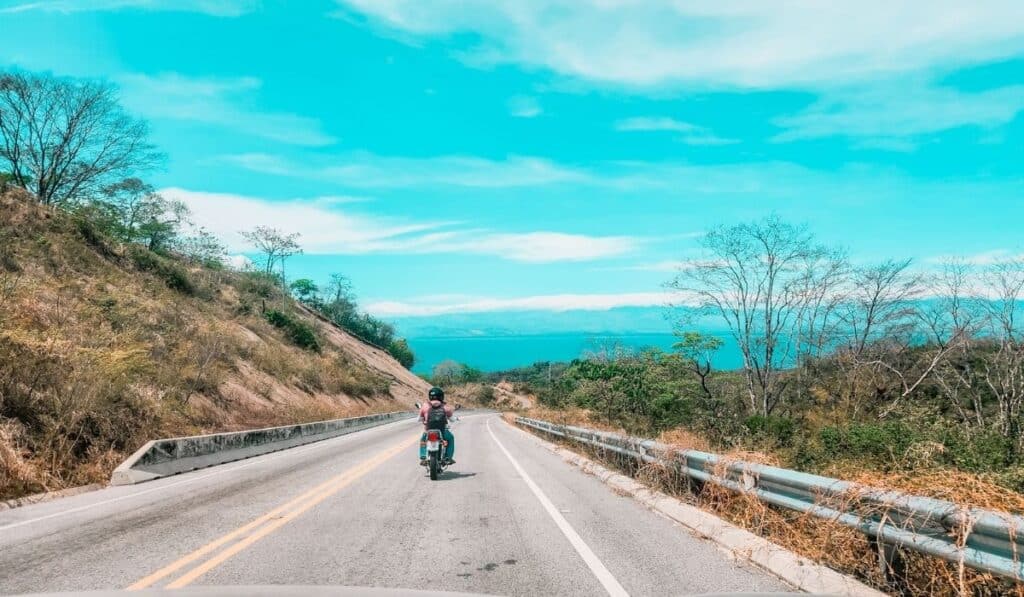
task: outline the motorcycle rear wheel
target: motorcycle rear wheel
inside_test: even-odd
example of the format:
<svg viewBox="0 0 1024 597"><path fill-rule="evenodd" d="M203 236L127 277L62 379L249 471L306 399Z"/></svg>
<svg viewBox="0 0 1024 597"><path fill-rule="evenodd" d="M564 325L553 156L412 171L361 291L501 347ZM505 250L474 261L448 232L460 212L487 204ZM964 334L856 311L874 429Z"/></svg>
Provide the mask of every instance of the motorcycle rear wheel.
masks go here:
<svg viewBox="0 0 1024 597"><path fill-rule="evenodd" d="M437 480L439 473L440 467L439 456L438 452L432 452L429 457L429 468L430 476L431 480Z"/></svg>

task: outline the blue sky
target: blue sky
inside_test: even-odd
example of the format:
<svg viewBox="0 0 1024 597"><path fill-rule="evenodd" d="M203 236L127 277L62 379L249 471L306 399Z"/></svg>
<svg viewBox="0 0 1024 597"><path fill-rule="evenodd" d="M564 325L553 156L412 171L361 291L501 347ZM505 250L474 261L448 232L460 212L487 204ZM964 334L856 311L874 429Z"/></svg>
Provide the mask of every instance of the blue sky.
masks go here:
<svg viewBox="0 0 1024 597"><path fill-rule="evenodd" d="M329 0L0 0L0 66L110 79L120 86L126 106L151 121L154 139L168 155L166 167L150 176L156 186L190 204L197 222L221 235L237 253L246 250L237 231L265 223L301 233L306 254L289 262L289 275L324 280L331 271L348 274L368 308L384 316L518 309L549 310L659 304L674 262L696 256L697 236L705 228L775 213L810 226L825 241L846 246L857 261L912 256L924 267L947 254L984 260L1024 252L1024 2L739 1L731 2Z"/></svg>

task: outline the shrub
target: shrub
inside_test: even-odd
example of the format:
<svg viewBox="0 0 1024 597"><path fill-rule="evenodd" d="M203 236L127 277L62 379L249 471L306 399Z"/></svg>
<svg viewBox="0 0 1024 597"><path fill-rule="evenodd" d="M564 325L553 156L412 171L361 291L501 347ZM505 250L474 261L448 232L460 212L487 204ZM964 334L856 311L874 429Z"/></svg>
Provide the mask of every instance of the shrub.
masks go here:
<svg viewBox="0 0 1024 597"><path fill-rule="evenodd" d="M408 369L412 367L415 363L415 356L405 339L398 339L391 342L387 348L387 352L392 356L403 366Z"/></svg>
<svg viewBox="0 0 1024 597"><path fill-rule="evenodd" d="M312 326L300 320L292 315L276 310L270 309L264 314L267 321L276 327L284 331L289 339L296 345L302 348L319 352L320 350L320 343Z"/></svg>
<svg viewBox="0 0 1024 597"><path fill-rule="evenodd" d="M237 286L240 291L258 296L262 298L272 298L281 294L281 281L279 275L262 272L243 272L240 276L239 282Z"/></svg>
<svg viewBox="0 0 1024 597"><path fill-rule="evenodd" d="M20 272L22 269L18 262L15 247L15 239L13 234L8 230L0 230L0 270L11 272Z"/></svg>
<svg viewBox="0 0 1024 597"><path fill-rule="evenodd" d="M188 273L182 266L143 247L133 246L130 252L130 256L138 269L152 273L163 280L168 287L174 290L191 295L196 293L196 288Z"/></svg>
<svg viewBox="0 0 1024 597"><path fill-rule="evenodd" d="M112 252L108 243L110 236L110 224L100 210L84 209L76 213L73 221L75 228L82 239L90 246L98 250L101 254L109 256Z"/></svg>
<svg viewBox="0 0 1024 597"><path fill-rule="evenodd" d="M954 427L947 427L935 433L935 440L944 445L943 460L959 469L975 472L1002 472L1014 464L1014 441L993 430L979 430L969 433Z"/></svg>
<svg viewBox="0 0 1024 597"><path fill-rule="evenodd" d="M482 406L491 406L495 401L495 392L493 386L484 385L479 388L475 397L477 402Z"/></svg>
<svg viewBox="0 0 1024 597"><path fill-rule="evenodd" d="M660 431L680 426L693 420L694 409L692 400L669 394L664 394L654 398L651 405L651 412L649 418L654 431Z"/></svg>
<svg viewBox="0 0 1024 597"><path fill-rule="evenodd" d="M744 420L744 425L751 434L757 439L778 445L788 445L793 438L796 426L793 420L784 417L755 415Z"/></svg>
<svg viewBox="0 0 1024 597"><path fill-rule="evenodd" d="M867 423L824 427L819 433L820 447L808 448L802 459L809 462L818 462L842 459L861 460L876 464L891 465L897 463L912 446L924 439L909 426L899 421L881 423Z"/></svg>

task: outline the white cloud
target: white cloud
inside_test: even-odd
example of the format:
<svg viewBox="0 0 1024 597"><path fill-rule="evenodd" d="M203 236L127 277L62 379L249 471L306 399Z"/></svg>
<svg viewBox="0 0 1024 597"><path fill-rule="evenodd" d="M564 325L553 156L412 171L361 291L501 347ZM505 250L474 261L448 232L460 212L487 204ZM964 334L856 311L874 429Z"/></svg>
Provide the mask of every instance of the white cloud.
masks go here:
<svg viewBox="0 0 1024 597"><path fill-rule="evenodd" d="M134 9L156 11L171 11L204 13L212 16L231 17L238 16L256 10L260 4L260 0L42 0L33 2L11 1L0 1L0 13L13 13L33 11L40 11L64 13Z"/></svg>
<svg viewBox="0 0 1024 597"><path fill-rule="evenodd" d="M881 0L835 0L825 3L802 0L761 1L670 0L446 0L424 3L419 0L337 0L343 11L362 14L381 27L411 37L448 37L462 33L473 33L480 42L459 54L465 61L483 66L505 63L545 69L577 79L628 86L647 86L694 83L714 87L774 88L819 86L1007 58L1024 49L1024 4L1017 0L965 3L960 0L936 0L927 4Z"/></svg>
<svg viewBox="0 0 1024 597"><path fill-rule="evenodd" d="M533 118L541 115L543 111L537 99L529 96L513 96L508 103L509 112L512 116L522 118Z"/></svg>
<svg viewBox="0 0 1024 597"><path fill-rule="evenodd" d="M312 253L362 253L376 244L437 227L435 223L411 224L348 214L326 206L317 198L308 200L270 201L240 195L199 192L178 188L167 188L160 191L166 197L184 202L192 212L196 224L213 232L233 251L245 251L249 246L239 233L263 225L273 226L289 233L297 232L301 234L301 243L305 251Z"/></svg>
<svg viewBox="0 0 1024 597"><path fill-rule="evenodd" d="M777 119L776 124L786 129L776 140L785 141L841 135L866 138L862 145L875 148L903 151L914 148L912 143L899 137L914 137L967 125L990 128L1009 123L1024 107L1024 86L1018 85L968 93L923 82L900 81L883 83L859 88L832 91L801 113Z"/></svg>
<svg viewBox="0 0 1024 597"><path fill-rule="evenodd" d="M334 197L303 200L273 201L238 195L198 192L177 188L160 190L166 197L183 201L192 212L195 223L217 235L232 251L241 252L249 248L240 231L252 229L260 225L269 225L288 233L301 233L300 243L306 253L327 254L403 253L412 254L461 253L492 256L520 262L541 263L564 261L583 261L618 256L634 251L642 242L638 239L622 236L594 236L543 231L520 233L506 233L478 229L456 228L446 222L408 222L340 211Z"/></svg>
<svg viewBox="0 0 1024 597"><path fill-rule="evenodd" d="M703 133L705 134L689 135L685 136L681 139L685 144L697 146L716 146L731 145L740 143L739 139L725 138L709 133Z"/></svg>
<svg viewBox="0 0 1024 597"><path fill-rule="evenodd" d="M778 122L787 129L777 140L807 139L839 135L875 140L860 146L899 151L913 150L913 142L896 139L970 124L989 127L1008 122L1021 108L1023 93L1016 87L968 94L934 87L943 74L965 67L1018 57L1024 52L1024 3L1019 0L904 2L885 0L777 0L684 0L438 0L427 5L417 0L336 0L343 15L355 14L413 44L423 38L458 39L455 55L469 64L485 68L512 63L529 70L546 69L575 84L617 87L640 93L695 92L714 90L777 89L809 90L826 94L823 100L806 111ZM686 129L687 123L654 118L647 124L664 127L627 130L672 130L683 134L682 142L697 146L727 145L738 141ZM465 48L465 39L476 40Z"/></svg>
<svg viewBox="0 0 1024 597"><path fill-rule="evenodd" d="M130 109L151 118L197 122L220 126L254 136L299 146L326 146L334 143L336 139L324 132L318 120L288 113L270 112L247 107L252 101L251 97L263 85L259 79L250 77L228 78L194 78L175 73L164 73L159 75L128 74L117 78L123 90L123 100Z"/></svg>
<svg viewBox="0 0 1024 597"><path fill-rule="evenodd" d="M738 143L738 140L719 137L708 128L666 117L632 117L615 122L616 130L628 132L662 132L666 131L680 133L680 140L689 145L705 146L728 145Z"/></svg>
<svg viewBox="0 0 1024 597"><path fill-rule="evenodd" d="M616 130L623 131L670 131L688 133L704 130L703 128L693 124L666 117L631 117L616 122L615 125Z"/></svg>
<svg viewBox="0 0 1024 597"><path fill-rule="evenodd" d="M637 247L638 241L632 237L620 236L599 237L551 232L532 232L519 234L494 234L486 235L477 240L467 240L456 244L468 252L472 252L502 256L519 261L539 263L557 261L584 261L617 256L633 252Z"/></svg>
<svg viewBox="0 0 1024 597"><path fill-rule="evenodd" d="M230 268L241 271L247 271L253 268L253 263L251 259L244 255L240 254L228 255L224 257L223 262Z"/></svg>
<svg viewBox="0 0 1024 597"><path fill-rule="evenodd" d="M510 298L478 298L457 302L439 302L419 300L410 302L392 301L382 301L369 304L365 306L367 312L380 317L401 317L432 316L453 313L467 313L517 311L560 311L581 310L599 311L628 306L663 306L669 304L673 298L671 294L660 292L639 292L616 294L567 294L545 295Z"/></svg>
<svg viewBox="0 0 1024 597"><path fill-rule="evenodd" d="M675 198L698 210L702 201L787 201L804 202L813 197L826 198L839 204L872 201L905 201L913 199L968 197L986 197L993 201L1018 201L1021 185L1021 178L989 179L927 180L913 177L894 169L867 164L851 163L838 170L817 170L793 163L777 161L742 163L698 164L675 161L658 162L620 161L597 162L585 167L561 163L535 157L517 156L496 160L464 156L437 156L420 158L379 156L365 152L327 157L311 154L292 161L266 154L249 154L221 156L218 161L260 173L333 183L356 190L443 187L471 188L483 195L494 189L538 188L571 183L574 193L600 192L616 196L637 196L648 192Z"/></svg>
<svg viewBox="0 0 1024 597"><path fill-rule="evenodd" d="M513 155L500 160L472 156L454 155L416 158L381 156L364 152L333 157L329 163L292 162L279 157L265 154L245 154L222 156L223 161L257 172L328 181L354 187L400 188L404 187L449 186L480 188L524 187L573 182L586 182L590 175L583 170L559 164L543 158Z"/></svg>
<svg viewBox="0 0 1024 597"><path fill-rule="evenodd" d="M915 151L919 146L916 142L906 139L887 137L870 137L856 142L852 147L855 149L873 149L893 152L908 153Z"/></svg>

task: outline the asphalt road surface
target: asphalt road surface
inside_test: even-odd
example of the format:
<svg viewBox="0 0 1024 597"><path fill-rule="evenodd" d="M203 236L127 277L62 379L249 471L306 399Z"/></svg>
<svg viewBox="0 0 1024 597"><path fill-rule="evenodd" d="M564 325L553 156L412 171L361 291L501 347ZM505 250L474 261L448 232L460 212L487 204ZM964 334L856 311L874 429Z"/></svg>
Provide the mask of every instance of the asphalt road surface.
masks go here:
<svg viewBox="0 0 1024 597"><path fill-rule="evenodd" d="M457 439L456 464L432 483L416 459L420 425L408 420L272 454L132 486L116 487L0 512L0 594L101 589L244 585L324 585L401 588L506 595L677 595L716 592L788 591L783 583L768 574L731 559L714 546L583 473L495 415L464 416L451 426Z"/></svg>

